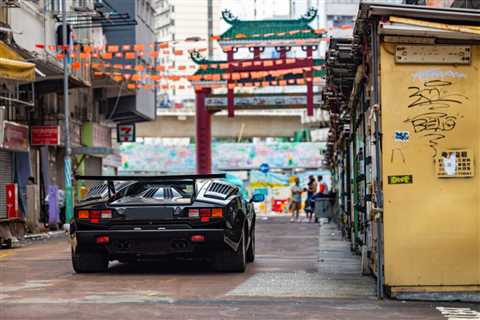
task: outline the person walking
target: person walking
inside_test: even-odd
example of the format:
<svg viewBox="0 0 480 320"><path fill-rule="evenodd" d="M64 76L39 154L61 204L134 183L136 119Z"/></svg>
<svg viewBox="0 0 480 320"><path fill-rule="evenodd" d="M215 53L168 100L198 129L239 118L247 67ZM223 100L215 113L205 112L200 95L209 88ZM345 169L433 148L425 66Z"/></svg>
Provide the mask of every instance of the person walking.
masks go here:
<svg viewBox="0 0 480 320"><path fill-rule="evenodd" d="M306 219L307 223L312 221L314 208L313 199L314 196L317 191L317 184L316 180L314 176L309 176L309 180L307 186L308 187L304 189L307 193L307 198L305 204Z"/></svg>
<svg viewBox="0 0 480 320"><path fill-rule="evenodd" d="M296 176L294 180L294 184L291 188L291 201L290 208L292 213L291 220L289 221L293 222L298 221L299 218L299 214L301 206L302 189L299 185L299 178L297 177Z"/></svg>

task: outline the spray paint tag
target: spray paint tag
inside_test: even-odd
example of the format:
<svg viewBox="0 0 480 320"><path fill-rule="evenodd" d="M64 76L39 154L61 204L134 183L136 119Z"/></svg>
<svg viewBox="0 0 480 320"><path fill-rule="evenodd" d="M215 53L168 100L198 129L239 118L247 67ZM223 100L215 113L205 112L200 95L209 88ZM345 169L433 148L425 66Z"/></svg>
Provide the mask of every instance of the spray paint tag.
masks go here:
<svg viewBox="0 0 480 320"><path fill-rule="evenodd" d="M394 134L394 140L398 142L408 142L410 136L408 131L395 131Z"/></svg>

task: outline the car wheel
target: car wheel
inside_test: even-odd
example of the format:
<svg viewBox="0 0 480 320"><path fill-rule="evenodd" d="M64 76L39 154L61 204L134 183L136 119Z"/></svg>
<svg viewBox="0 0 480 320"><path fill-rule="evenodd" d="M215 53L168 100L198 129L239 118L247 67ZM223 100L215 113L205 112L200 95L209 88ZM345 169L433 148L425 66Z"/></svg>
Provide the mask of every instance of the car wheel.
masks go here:
<svg viewBox="0 0 480 320"><path fill-rule="evenodd" d="M95 273L106 272L108 269L108 260L105 254L97 253L76 253L72 251L72 264L73 268L76 273Z"/></svg>
<svg viewBox="0 0 480 320"><path fill-rule="evenodd" d="M216 270L224 272L238 272L243 273L246 269L246 241L245 237L246 237L245 231L242 231L242 237L241 235L240 245L237 251L235 252L230 248L228 248L219 253L215 256L213 265Z"/></svg>
<svg viewBox="0 0 480 320"><path fill-rule="evenodd" d="M253 228L251 234L251 238L250 245L247 251L246 257L246 261L250 263L255 261L255 228Z"/></svg>

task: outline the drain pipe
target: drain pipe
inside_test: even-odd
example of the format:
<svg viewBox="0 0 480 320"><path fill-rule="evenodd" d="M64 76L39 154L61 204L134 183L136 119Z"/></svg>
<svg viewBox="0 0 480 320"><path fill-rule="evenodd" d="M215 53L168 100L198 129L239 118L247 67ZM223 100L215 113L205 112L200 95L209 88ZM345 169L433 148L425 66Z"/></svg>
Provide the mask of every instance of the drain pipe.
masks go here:
<svg viewBox="0 0 480 320"><path fill-rule="evenodd" d="M382 180L382 163L381 165L382 156L381 143L382 137L380 121L380 111L379 76L379 46L378 25L378 21L374 20L371 24L371 35L372 61L373 81L372 104L371 108L374 108L375 120L375 152L376 180L375 187L376 208L374 209L376 224L377 238L376 242L377 250L376 249L377 257L376 261L377 275L377 299L384 299L384 271L383 266L384 262L383 243L383 203Z"/></svg>

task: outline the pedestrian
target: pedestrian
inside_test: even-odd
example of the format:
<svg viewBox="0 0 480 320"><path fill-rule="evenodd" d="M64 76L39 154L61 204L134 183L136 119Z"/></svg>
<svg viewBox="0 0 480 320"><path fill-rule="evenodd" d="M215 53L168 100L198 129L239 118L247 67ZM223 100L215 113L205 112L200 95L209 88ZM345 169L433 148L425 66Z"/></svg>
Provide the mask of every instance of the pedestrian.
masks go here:
<svg viewBox="0 0 480 320"><path fill-rule="evenodd" d="M313 217L313 206L314 208L313 201L313 197L315 194L317 190L317 183L315 177L311 175L309 178L307 186L305 190L307 193L307 198L305 202L306 221L311 222Z"/></svg>
<svg viewBox="0 0 480 320"><path fill-rule="evenodd" d="M299 178L295 176L294 182L294 184L291 188L291 199L290 208L292 212L291 221L290 219L291 222L298 221L299 217L299 214L301 206L302 190L299 184Z"/></svg>
<svg viewBox="0 0 480 320"><path fill-rule="evenodd" d="M326 183L323 181L323 177L324 176L320 175L318 177L318 194L321 195L326 195L328 191L328 187Z"/></svg>

